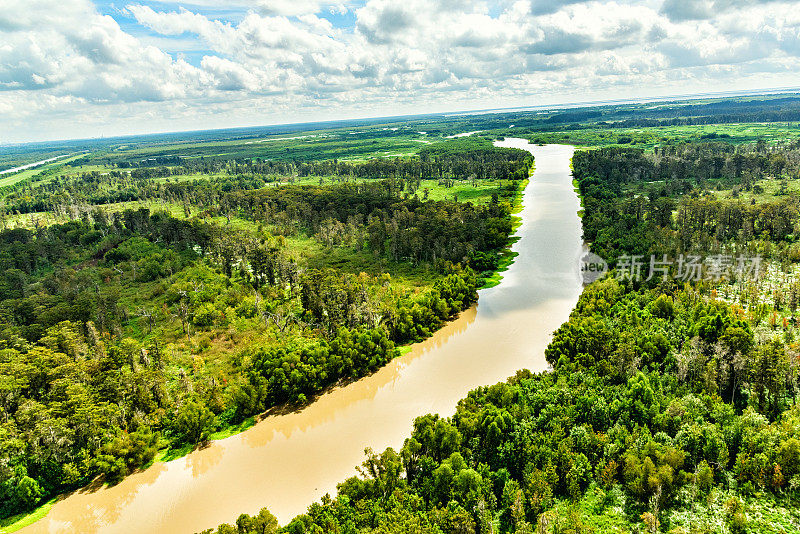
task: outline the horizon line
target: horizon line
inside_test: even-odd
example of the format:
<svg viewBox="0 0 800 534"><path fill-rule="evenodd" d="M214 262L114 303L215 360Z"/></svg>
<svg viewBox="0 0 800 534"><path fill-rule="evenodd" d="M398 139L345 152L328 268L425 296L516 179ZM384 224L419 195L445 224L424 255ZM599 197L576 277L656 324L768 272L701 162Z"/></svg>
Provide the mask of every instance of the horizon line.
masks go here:
<svg viewBox="0 0 800 534"><path fill-rule="evenodd" d="M0 142L0 149L8 147L20 147L53 143L110 141L142 137L152 137L162 135L176 135L206 132L221 132L276 127L300 127L306 125L333 125L343 123L349 123L419 119L427 117L452 117L481 114L522 112L527 111L568 110L612 105L641 104L652 102L675 102L697 100L708 98L719 98L743 96L763 96L800 94L800 87L782 87L745 90L732 90L645 97L636 97L602 100L579 101L557 104L471 109L464 110L353 118L347 118L297 122L284 122L251 126L234 126L230 127L166 131L80 138L60 138L37 141L28 141L5 143ZM321 127L312 130L323 130L327 128Z"/></svg>

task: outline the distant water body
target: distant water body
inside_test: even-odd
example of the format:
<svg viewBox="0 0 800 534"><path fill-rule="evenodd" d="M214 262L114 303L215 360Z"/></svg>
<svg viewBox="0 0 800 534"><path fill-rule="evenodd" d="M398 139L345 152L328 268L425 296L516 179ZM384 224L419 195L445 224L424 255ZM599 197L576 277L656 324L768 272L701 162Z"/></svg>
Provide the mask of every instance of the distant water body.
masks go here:
<svg viewBox="0 0 800 534"><path fill-rule="evenodd" d="M15 173L24 170L32 168L52 162L56 161L69 156L69 154L66 154L58 156L52 158L33 163L9 169L0 171L0 176L7 174Z"/></svg>

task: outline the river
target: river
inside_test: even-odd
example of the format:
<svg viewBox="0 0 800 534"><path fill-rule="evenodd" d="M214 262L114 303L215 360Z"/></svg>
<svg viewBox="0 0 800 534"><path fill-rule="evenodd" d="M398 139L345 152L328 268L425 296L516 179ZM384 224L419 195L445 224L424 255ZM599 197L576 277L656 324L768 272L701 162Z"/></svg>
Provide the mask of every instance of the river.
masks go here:
<svg viewBox="0 0 800 534"><path fill-rule="evenodd" d="M425 413L454 414L456 402L477 386L496 383L525 368L540 372L548 367L543 354L554 330L567 319L582 289L579 266L582 250L579 202L573 189L569 164L574 149L562 145L534 146L521 139L507 139L498 145L531 150L536 158L535 174L524 194L520 239L512 246L519 255L498 286L480 291L478 304L407 353L370 376L343 387L333 389L299 412L270 416L243 433L216 442L185 457L166 463L158 463L112 487L76 492L56 503L46 517L22 531L28 533L192 533L226 522L234 522L241 512L253 514L265 505L284 524L326 493L334 494L336 484L355 473L355 466L361 463L365 446L380 451L389 446L398 449L411 431L414 418Z"/></svg>
<svg viewBox="0 0 800 534"><path fill-rule="evenodd" d="M14 173L24 170L36 167L59 160L60 159L70 156L72 154L66 154L58 156L49 159L43 160L25 165L13 168L0 171L0 176L7 174Z"/></svg>

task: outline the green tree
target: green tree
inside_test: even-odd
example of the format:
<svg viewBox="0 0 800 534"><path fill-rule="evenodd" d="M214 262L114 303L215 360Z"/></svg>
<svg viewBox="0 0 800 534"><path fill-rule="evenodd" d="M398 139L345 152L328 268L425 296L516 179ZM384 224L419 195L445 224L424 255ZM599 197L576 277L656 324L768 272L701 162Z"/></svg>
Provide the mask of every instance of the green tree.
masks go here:
<svg viewBox="0 0 800 534"><path fill-rule="evenodd" d="M16 490L17 498L21 504L25 509L32 509L39 501L44 493L38 482L32 478L26 475L19 479Z"/></svg>
<svg viewBox="0 0 800 534"><path fill-rule="evenodd" d="M206 439L215 419L214 414L203 404L193 400L186 401L179 407L175 416L172 428L180 440L189 443L197 443Z"/></svg>

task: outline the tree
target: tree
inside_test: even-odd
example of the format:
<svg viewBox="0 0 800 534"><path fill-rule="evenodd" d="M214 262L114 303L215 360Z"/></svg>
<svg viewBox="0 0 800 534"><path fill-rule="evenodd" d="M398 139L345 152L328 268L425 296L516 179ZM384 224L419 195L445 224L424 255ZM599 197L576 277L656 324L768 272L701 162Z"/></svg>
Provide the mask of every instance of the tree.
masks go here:
<svg viewBox="0 0 800 534"><path fill-rule="evenodd" d="M750 371L750 381L756 396L758 411L774 419L779 415L783 396L786 390L786 377L790 375L790 365L785 348L778 340L773 340L756 348L753 353Z"/></svg>
<svg viewBox="0 0 800 534"><path fill-rule="evenodd" d="M236 530L237 534L275 534L278 530L278 521L265 507L255 516L250 516L246 514L240 515L236 522Z"/></svg>
<svg viewBox="0 0 800 534"><path fill-rule="evenodd" d="M17 484L17 497L19 501L25 509L30 509L34 507L42 496L43 492L38 482L27 475L22 477Z"/></svg>
<svg viewBox="0 0 800 534"><path fill-rule="evenodd" d="M172 428L176 435L183 441L189 443L197 443L207 439L208 433L215 418L213 413L203 404L193 400L189 400L179 407L173 423Z"/></svg>
<svg viewBox="0 0 800 534"><path fill-rule="evenodd" d="M388 498L394 491L401 481L402 465L401 457L391 448L387 448L384 452L379 455L374 453L370 447L364 450L367 457L358 471L364 476L368 477L372 482L374 496L382 501Z"/></svg>

